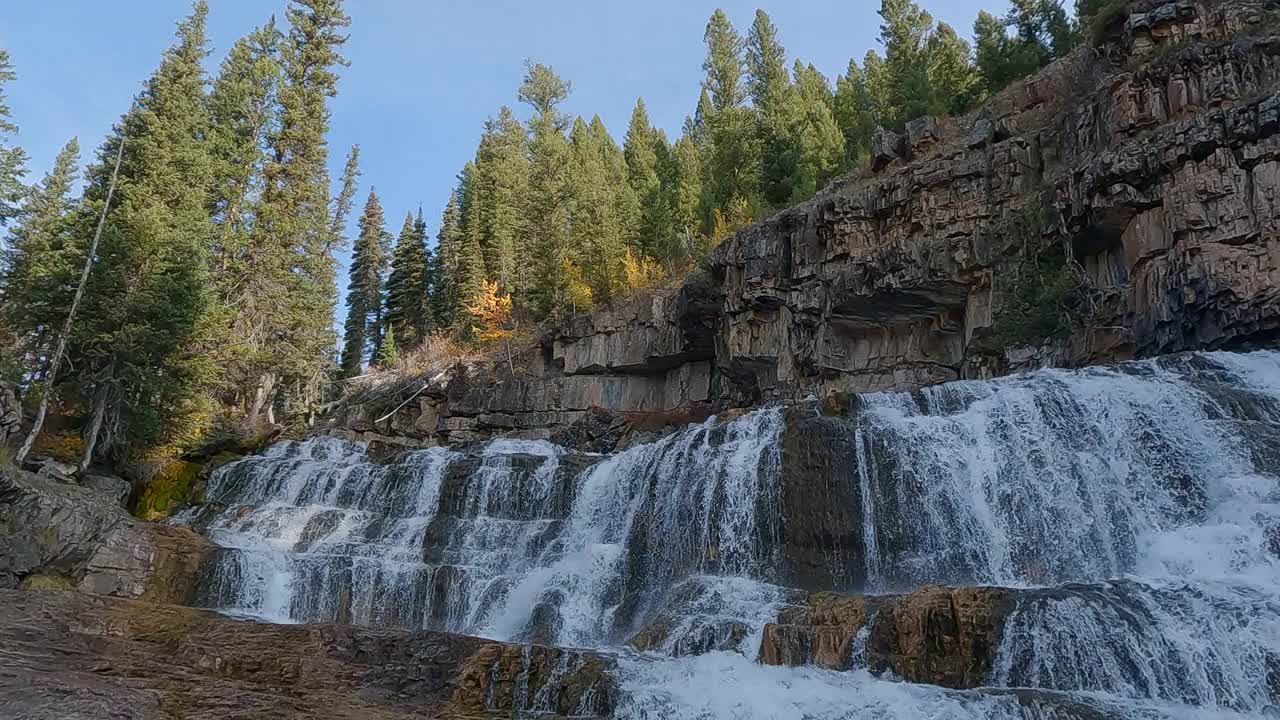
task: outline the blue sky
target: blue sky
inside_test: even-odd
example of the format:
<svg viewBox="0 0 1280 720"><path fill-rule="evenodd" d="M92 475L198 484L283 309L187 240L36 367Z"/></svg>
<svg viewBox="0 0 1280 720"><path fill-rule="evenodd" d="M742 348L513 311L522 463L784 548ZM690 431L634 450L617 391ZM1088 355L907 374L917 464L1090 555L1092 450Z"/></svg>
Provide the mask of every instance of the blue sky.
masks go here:
<svg viewBox="0 0 1280 720"><path fill-rule="evenodd" d="M722 7L744 35L758 6L769 12L790 55L813 63L832 78L877 43L879 0L722 1L652 0L648 2L471 0L349 0L350 38L343 51L352 65L342 71L338 96L333 102L330 160L336 179L348 147L361 144L363 177L359 205L370 186L377 186L392 232L397 232L406 211L422 206L433 232L457 171L473 154L483 121L505 103L518 108L516 94L525 57L548 63L574 85L564 109L573 114L599 114L620 143L637 96L644 96L653 122L674 137L698 97L705 23L715 7ZM22 143L32 157L32 179L40 177L66 139L77 135L88 159L173 40L173 23L190 10L187 0L4 0L0 9L0 46L8 48L20 78L7 91ZM283 21L284 0L210 0L211 71L234 40L276 12ZM979 8L1003 13L1006 0L921 0L921 5L968 37Z"/></svg>

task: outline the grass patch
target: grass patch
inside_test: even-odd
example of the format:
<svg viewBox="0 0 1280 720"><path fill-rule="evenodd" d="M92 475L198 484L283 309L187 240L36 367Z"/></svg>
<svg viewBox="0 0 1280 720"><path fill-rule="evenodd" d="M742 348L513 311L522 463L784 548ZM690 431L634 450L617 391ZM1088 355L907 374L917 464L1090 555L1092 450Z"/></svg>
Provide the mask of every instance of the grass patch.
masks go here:
<svg viewBox="0 0 1280 720"><path fill-rule="evenodd" d="M49 573L41 573L28 576L21 581L18 589L25 590L76 590L76 583L66 576Z"/></svg>

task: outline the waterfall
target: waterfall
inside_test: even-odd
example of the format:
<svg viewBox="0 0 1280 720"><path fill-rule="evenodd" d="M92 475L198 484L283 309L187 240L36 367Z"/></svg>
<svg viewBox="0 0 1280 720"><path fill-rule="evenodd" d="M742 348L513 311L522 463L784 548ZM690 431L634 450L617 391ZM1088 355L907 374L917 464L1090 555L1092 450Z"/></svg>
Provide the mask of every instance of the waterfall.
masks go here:
<svg viewBox="0 0 1280 720"><path fill-rule="evenodd" d="M210 480L207 505L186 518L220 547L200 589L204 606L278 622L327 621L447 630L511 641L606 649L617 657L621 689L618 717L949 718L1248 717L1280 710L1280 352L1188 354L1079 371L1046 370L989 381L961 381L915 391L858 395L844 420L832 420L849 441L829 450L832 475L848 484L847 527L834 528L831 589L903 594L930 584L989 585L1013 588L986 689L953 691L898 682L868 673L869 624L851 641L852 671L767 667L754 663L764 626L805 594L786 585L789 517L784 517L784 482L806 482L784 468L783 439L795 414L814 413L812 406L761 409L731 420L714 418L609 456L580 453L542 441L500 439L464 448L415 450L386 465L372 461L361 444L322 438L282 443L219 469ZM791 445L819 441L788 434Z"/></svg>
<svg viewBox="0 0 1280 720"><path fill-rule="evenodd" d="M621 641L659 607L668 594L683 582L756 584L775 571L778 545L777 439L782 427L782 411L770 408L726 423L714 419L607 459L573 454L544 441L494 440L472 455L439 448L412 452L390 465L369 461L363 445L325 438L279 443L262 456L246 458L220 469L211 480L205 516L196 520L221 549L202 586L202 604L277 622L335 621L417 628L428 627L505 639L527 639L572 646L594 646ZM720 614L708 613L705 622L766 622L769 605L747 599L734 606L738 593L721 593Z"/></svg>

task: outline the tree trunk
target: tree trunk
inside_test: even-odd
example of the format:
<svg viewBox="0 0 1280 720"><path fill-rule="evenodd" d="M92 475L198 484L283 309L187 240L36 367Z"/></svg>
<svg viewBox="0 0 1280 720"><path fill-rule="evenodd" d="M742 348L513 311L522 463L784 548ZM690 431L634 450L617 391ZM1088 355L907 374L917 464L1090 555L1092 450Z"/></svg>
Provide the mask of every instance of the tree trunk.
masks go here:
<svg viewBox="0 0 1280 720"><path fill-rule="evenodd" d="M20 467L32 448L44 422L58 372L78 307L82 299L87 281L96 255L106 218L109 211L122 159L125 140L122 135L106 198L80 278L75 294L61 331L44 380L45 388L31 430L16 455L16 464ZM86 445L90 447L94 441L88 440Z"/></svg>
<svg viewBox="0 0 1280 720"><path fill-rule="evenodd" d="M96 448L98 437L101 431L106 412L110 390L109 379L103 379L95 390L92 416L88 427L84 435L84 447L82 457L78 467L78 472L82 474L87 471L92 462Z"/></svg>
<svg viewBox="0 0 1280 720"><path fill-rule="evenodd" d="M273 404L273 399L276 380L274 373L265 373L260 377L254 392L253 400L246 418L246 423L249 427L254 428L261 424L263 413L266 409L269 414ZM269 422L274 419L269 417Z"/></svg>

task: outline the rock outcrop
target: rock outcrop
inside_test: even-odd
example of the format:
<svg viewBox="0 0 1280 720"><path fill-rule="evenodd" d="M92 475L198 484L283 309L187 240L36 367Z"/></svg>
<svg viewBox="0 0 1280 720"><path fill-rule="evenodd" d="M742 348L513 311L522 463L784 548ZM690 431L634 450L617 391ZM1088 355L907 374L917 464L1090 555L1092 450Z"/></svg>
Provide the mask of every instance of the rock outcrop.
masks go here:
<svg viewBox="0 0 1280 720"><path fill-rule="evenodd" d="M18 471L0 469L0 588L14 588L34 578L56 578L61 585L101 594L161 602L184 603L192 600L201 565L213 548L208 540L185 528L136 521L108 497L89 488L60 483Z"/></svg>
<svg viewBox="0 0 1280 720"><path fill-rule="evenodd" d="M874 673L890 672L906 681L933 684L951 688L974 688L987 683L997 651L1004 621L1013 606L1017 591L993 587L951 587L931 586L903 595L879 596L822 592L811 594L802 605L782 611L777 622L765 627L760 652L761 663L776 665L815 665L840 670L862 665Z"/></svg>
<svg viewBox="0 0 1280 720"><path fill-rule="evenodd" d="M6 717L59 720L117 717L197 720L203 718L455 718L512 717L516 710L554 719L557 713L542 713L540 702L568 707L575 717L591 717L607 712L613 694L607 659L572 651L514 646L439 632L403 632L334 625L270 625L237 620L201 610L60 591L0 591L0 691Z"/></svg>

